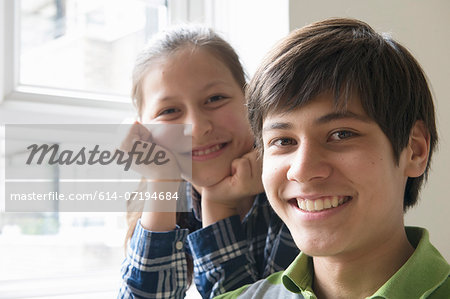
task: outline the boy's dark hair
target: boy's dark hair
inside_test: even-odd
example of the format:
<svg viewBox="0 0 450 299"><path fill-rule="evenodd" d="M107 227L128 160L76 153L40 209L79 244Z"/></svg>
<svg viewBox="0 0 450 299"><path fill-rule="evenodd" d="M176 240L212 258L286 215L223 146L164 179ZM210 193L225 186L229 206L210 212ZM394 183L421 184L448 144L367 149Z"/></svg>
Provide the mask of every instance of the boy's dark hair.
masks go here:
<svg viewBox="0 0 450 299"><path fill-rule="evenodd" d="M424 74L419 64L405 48L387 36L378 34L367 24L359 20L340 18L317 22L294 31L284 39L269 53L247 87L247 100L250 122L255 135L258 148L262 151L262 122L269 113L280 113L299 108L321 93L331 91L334 96L336 109L345 109L347 100L355 93L361 100L364 110L380 127L391 143L397 163L401 152L408 144L411 130L416 121L422 120L430 135L429 163L436 144L437 140L433 100ZM414 205L417 201L419 190L430 168L428 164L424 174L416 178L408 178L404 198L404 210Z"/></svg>

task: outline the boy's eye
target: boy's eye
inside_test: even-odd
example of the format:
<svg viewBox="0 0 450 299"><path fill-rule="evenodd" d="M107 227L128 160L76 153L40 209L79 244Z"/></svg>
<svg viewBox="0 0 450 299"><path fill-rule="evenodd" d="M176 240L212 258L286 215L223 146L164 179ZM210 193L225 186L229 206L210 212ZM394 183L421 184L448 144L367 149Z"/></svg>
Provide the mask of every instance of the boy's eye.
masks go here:
<svg viewBox="0 0 450 299"><path fill-rule="evenodd" d="M349 131L345 130L341 130L341 131L334 132L329 138L329 141L337 141L347 139L356 136L356 133Z"/></svg>
<svg viewBox="0 0 450 299"><path fill-rule="evenodd" d="M270 143L270 145L280 146L284 146L295 145L296 143L297 142L293 139L289 138L279 138L272 140Z"/></svg>

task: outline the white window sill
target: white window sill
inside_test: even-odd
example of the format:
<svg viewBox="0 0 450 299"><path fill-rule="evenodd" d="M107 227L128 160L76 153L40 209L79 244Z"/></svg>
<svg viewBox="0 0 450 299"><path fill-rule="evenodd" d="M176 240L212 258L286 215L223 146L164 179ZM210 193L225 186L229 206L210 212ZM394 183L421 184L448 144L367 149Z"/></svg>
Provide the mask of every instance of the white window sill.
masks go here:
<svg viewBox="0 0 450 299"><path fill-rule="evenodd" d="M110 101L90 100L86 98L64 98L67 102L62 101L60 96L37 94L30 95L22 92L15 92L6 98L0 105L0 125L9 124L59 124L63 123L68 124L93 124L97 123L104 124L113 123L111 124L121 123L123 119L133 117L135 113L131 103L127 103L123 101ZM57 103L56 99L60 100Z"/></svg>

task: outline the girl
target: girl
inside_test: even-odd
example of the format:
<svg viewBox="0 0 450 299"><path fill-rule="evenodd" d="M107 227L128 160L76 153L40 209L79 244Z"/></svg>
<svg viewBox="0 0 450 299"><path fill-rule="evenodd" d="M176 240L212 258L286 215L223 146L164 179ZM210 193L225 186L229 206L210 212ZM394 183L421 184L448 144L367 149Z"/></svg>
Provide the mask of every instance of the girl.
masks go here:
<svg viewBox="0 0 450 299"><path fill-rule="evenodd" d="M245 76L237 55L228 43L210 29L195 27L183 27L164 32L155 38L148 48L144 50L138 58L134 69L132 95L141 122L152 124L191 124L191 131L186 133L192 138L192 176L185 185L186 195L192 203L192 213L154 212L133 213L134 219L130 226L127 256L122 268L123 284L118 297L183 298L188 286L193 265L197 288L204 298L209 298L265 277L274 272L284 269L297 256L298 251L287 228L269 206L261 185L261 166L252 150L254 141L247 119L244 98ZM140 123L135 123L136 132L145 132ZM147 140L151 133L138 134L140 139ZM169 182L177 190L179 182ZM162 175L159 179L168 179Z"/></svg>

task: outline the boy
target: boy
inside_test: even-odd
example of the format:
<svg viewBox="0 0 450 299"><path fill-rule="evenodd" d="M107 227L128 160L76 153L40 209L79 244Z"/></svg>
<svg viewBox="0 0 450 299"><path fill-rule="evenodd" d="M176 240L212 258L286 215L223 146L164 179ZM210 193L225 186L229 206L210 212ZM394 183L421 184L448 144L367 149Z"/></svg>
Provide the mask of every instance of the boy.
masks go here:
<svg viewBox="0 0 450 299"><path fill-rule="evenodd" d="M288 268L254 284L223 295L223 297L256 298L450 298L450 266L430 243L426 229L404 227L403 212L416 203L421 185L428 172L429 164L437 139L432 97L422 70L416 61L406 49L388 37L377 34L371 27L361 21L349 19L332 19L312 24L293 32L272 51L254 76L248 88L248 103L249 115L258 146L263 154L263 183L272 207L287 225L297 245L302 252Z"/></svg>

